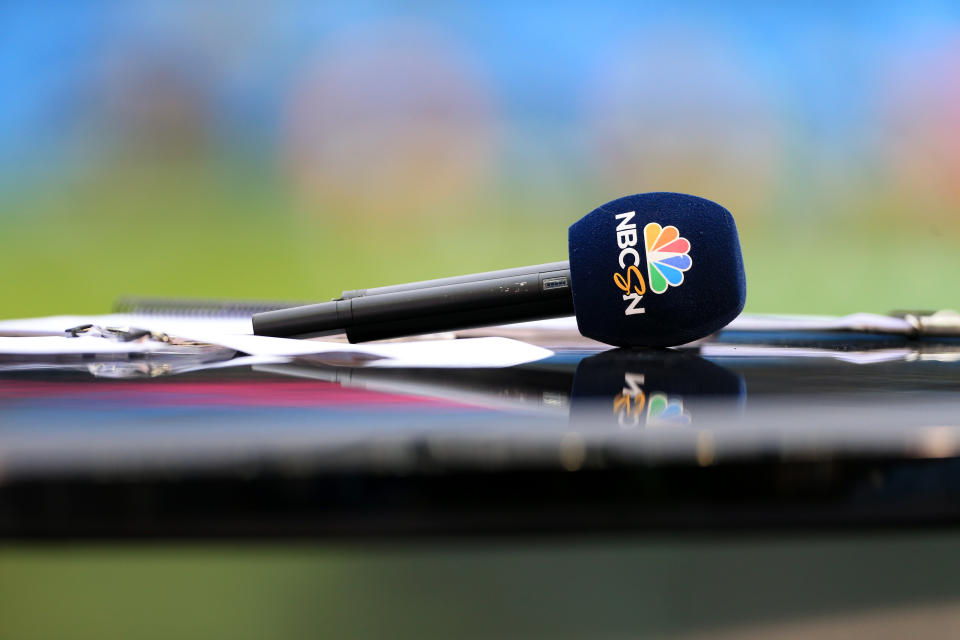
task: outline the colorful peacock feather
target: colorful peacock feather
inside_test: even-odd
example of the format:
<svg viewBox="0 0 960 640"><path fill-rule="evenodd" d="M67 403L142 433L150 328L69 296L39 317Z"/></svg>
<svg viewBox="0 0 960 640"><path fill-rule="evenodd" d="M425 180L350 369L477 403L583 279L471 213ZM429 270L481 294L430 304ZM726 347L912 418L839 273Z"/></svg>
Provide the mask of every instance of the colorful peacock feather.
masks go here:
<svg viewBox="0 0 960 640"><path fill-rule="evenodd" d="M644 226L644 232L650 289L655 293L659 294L665 292L669 286L677 286L683 283L684 273L692 266L692 261L688 253L690 249L690 244L688 240L680 236L677 228L673 226L661 227L659 223L651 222Z"/></svg>

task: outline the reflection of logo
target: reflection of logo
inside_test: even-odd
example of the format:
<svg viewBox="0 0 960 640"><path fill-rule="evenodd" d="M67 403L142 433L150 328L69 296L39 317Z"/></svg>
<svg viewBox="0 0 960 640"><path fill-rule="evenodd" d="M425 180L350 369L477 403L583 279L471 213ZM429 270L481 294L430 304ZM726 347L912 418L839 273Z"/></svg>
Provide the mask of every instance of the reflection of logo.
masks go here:
<svg viewBox="0 0 960 640"><path fill-rule="evenodd" d="M642 386L645 382L645 375L627 372L624 376L624 386L620 395L614 397L613 411L617 416L619 424L624 427L640 426L641 420L648 427L687 425L691 423L691 415L685 412L682 397L671 397L661 392L654 392L648 397Z"/></svg>
<svg viewBox="0 0 960 640"><path fill-rule="evenodd" d="M646 403L646 395L642 387L645 381L644 375L627 372L624 375L624 386L620 395L614 397L613 410L618 419L618 423L622 426L638 425Z"/></svg>
<svg viewBox="0 0 960 640"><path fill-rule="evenodd" d="M684 273L693 265L689 255L690 243L686 238L680 237L678 229L673 226L662 227L659 223L651 222L644 226L644 238L648 277L651 291L658 294L665 293L670 286L678 286L683 283ZM614 215L618 222L615 233L619 249L619 266L624 271L613 273L614 284L622 291L624 301L630 301L624 312L629 315L645 313L645 308L638 305L647 290L647 284L639 267L640 257L635 247L638 241L637 225L632 222L635 212Z"/></svg>
<svg viewBox="0 0 960 640"><path fill-rule="evenodd" d="M649 398L646 426L677 426L690 424L691 418L689 414L684 411L683 400L679 397L671 398L663 393L655 393Z"/></svg>

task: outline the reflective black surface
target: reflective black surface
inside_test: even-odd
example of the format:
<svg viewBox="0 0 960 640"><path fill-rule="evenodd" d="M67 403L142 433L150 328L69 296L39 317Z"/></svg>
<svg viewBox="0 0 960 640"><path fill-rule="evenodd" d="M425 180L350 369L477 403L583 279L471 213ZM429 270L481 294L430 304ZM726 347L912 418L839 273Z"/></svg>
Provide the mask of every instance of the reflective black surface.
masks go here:
<svg viewBox="0 0 960 640"><path fill-rule="evenodd" d="M945 340L920 342L856 334L735 334L686 351L567 350L543 361L506 369L402 369L332 366L310 358L231 368L202 368L227 361L222 354L192 363L50 363L42 369L8 362L0 375L0 535L14 538L308 536L359 537L551 533L801 529L949 525L960 519L960 477L955 458L960 446L960 342Z"/></svg>

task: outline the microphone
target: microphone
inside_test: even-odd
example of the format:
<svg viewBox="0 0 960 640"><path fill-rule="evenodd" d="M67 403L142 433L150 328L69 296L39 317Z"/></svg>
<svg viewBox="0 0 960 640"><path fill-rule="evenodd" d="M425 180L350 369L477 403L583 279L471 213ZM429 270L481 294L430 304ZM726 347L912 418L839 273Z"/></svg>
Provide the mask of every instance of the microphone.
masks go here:
<svg viewBox="0 0 960 640"><path fill-rule="evenodd" d="M692 195L660 192L626 196L602 205L572 225L568 234L569 261L346 292L335 301L253 314L253 331L258 335L285 337L345 332L350 343L458 329L575 315L580 332L587 337L619 347L663 347L689 343L721 329L741 312L745 302L746 288L739 240L733 216L719 204Z"/></svg>

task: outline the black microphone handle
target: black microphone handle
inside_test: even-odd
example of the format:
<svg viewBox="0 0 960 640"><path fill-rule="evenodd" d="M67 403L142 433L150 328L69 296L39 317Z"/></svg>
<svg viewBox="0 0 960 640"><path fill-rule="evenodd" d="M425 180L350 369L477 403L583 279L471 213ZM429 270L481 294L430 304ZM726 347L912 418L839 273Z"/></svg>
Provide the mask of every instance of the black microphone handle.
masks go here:
<svg viewBox="0 0 960 640"><path fill-rule="evenodd" d="M569 260L529 266L450 277L393 285L345 291L341 294L340 300L358 297L430 288L441 286L507 278L557 271L569 270Z"/></svg>
<svg viewBox="0 0 960 640"><path fill-rule="evenodd" d="M569 269L541 271L536 266L525 269L525 273L508 277L470 281L361 296L300 307L265 312L253 315L253 332L258 335L285 337L345 331L351 343L467 328L572 315L573 309Z"/></svg>

